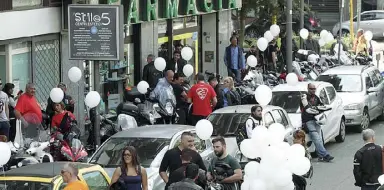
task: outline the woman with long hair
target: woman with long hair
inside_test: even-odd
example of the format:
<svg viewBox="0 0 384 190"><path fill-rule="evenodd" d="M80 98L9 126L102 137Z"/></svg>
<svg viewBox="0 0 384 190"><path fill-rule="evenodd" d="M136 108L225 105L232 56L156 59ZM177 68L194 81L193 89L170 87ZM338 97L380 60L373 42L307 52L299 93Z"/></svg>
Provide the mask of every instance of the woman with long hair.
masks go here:
<svg viewBox="0 0 384 190"><path fill-rule="evenodd" d="M306 174L302 176L300 176L293 174L293 181L295 185L296 190L305 190L307 185L306 177L307 178L312 178L313 168L311 165L310 171ZM307 150L306 141L305 139L306 135L304 131L302 130L296 130L293 134L293 139L294 137L293 143L296 144L300 144L305 148L306 152L306 158L307 156L310 160L311 158L311 157Z"/></svg>
<svg viewBox="0 0 384 190"><path fill-rule="evenodd" d="M121 160L121 166L115 169L111 182L112 186L116 186L117 183L120 188L120 189L129 190L148 190L148 183L147 174L145 168L141 167L139 161L139 160L136 149L132 146L128 146L122 151Z"/></svg>
<svg viewBox="0 0 384 190"><path fill-rule="evenodd" d="M6 93L8 96L9 104L9 117L10 125L9 138L8 140L12 142L14 141L16 134L16 120L14 112L14 109L16 105L16 101L20 93L15 97L13 94L13 91L15 87L15 85L11 83L6 83L3 88L2 91Z"/></svg>
<svg viewBox="0 0 384 190"><path fill-rule="evenodd" d="M232 77L226 77L224 80L224 86L223 93L224 107L228 106L239 105L241 104L241 98L237 91L236 90L234 86L234 81Z"/></svg>

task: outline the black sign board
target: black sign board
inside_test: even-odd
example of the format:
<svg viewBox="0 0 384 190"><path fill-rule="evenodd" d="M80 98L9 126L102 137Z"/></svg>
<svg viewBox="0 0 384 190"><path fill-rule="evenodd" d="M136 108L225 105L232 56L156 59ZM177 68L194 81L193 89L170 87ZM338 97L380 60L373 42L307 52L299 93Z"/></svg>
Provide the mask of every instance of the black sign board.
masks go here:
<svg viewBox="0 0 384 190"><path fill-rule="evenodd" d="M68 5L68 16L69 24L68 28L69 36L69 59L80 60L119 60L123 59L124 50L123 13L123 9L122 5Z"/></svg>

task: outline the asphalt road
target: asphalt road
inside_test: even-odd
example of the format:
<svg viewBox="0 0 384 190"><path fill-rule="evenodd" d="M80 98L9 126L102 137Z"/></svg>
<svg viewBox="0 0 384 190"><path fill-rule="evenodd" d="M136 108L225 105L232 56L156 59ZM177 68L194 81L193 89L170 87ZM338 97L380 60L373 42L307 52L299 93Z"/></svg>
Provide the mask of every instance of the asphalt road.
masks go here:
<svg viewBox="0 0 384 190"><path fill-rule="evenodd" d="M311 180L308 181L309 184L307 190L358 190L359 188L354 186L353 165L353 159L355 152L363 146L363 141L360 133L357 133L347 128L347 134L345 142L341 143L331 142L326 144L326 149L336 158L330 163L317 162L317 158L314 158L312 161L314 168L314 174ZM384 146L384 122L380 121L373 121L370 127L375 130L376 136L376 143Z"/></svg>

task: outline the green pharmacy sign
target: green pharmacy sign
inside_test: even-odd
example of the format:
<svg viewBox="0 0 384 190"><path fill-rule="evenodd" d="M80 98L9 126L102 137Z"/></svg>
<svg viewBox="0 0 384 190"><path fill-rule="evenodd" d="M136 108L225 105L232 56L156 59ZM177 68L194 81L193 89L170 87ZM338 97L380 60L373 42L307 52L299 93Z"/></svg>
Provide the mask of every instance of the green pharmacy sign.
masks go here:
<svg viewBox="0 0 384 190"><path fill-rule="evenodd" d="M190 16L210 13L215 12L222 10L229 9L237 9L237 0L121 0L121 4L124 5L125 24L132 24L163 19L170 19L180 17Z"/></svg>

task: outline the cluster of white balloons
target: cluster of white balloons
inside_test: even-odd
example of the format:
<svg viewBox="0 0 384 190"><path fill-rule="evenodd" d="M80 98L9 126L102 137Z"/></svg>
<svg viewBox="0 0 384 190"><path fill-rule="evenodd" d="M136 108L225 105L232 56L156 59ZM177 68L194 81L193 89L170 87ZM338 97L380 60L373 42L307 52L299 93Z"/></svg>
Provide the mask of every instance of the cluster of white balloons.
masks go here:
<svg viewBox="0 0 384 190"><path fill-rule="evenodd" d="M85 103L89 108L93 108L97 106L100 103L101 99L100 94L96 91L91 91L86 95L85 99ZM82 71L77 67L73 67L68 70L68 76L70 81L76 83L81 79L82 75ZM59 88L53 88L50 92L50 96L51 100L55 103L59 103L63 100L64 96L64 92Z"/></svg>
<svg viewBox="0 0 384 190"><path fill-rule="evenodd" d="M197 136L202 140L206 140L210 139L213 133L213 128L212 124L209 120L203 119L201 120L199 120L196 124L196 128L195 128Z"/></svg>
<svg viewBox="0 0 384 190"><path fill-rule="evenodd" d="M165 70L166 66L166 61L165 59L161 57L157 57L154 62L154 65L157 70L162 72ZM189 61L193 56L193 50L189 47L183 47L181 51L181 56L184 60ZM149 84L145 81L140 81L137 86L138 91L142 94L146 94L148 92ZM188 77L192 75L194 71L194 69L192 65L190 64L186 64L183 68L183 72L186 77Z"/></svg>
<svg viewBox="0 0 384 190"><path fill-rule="evenodd" d="M1 154L0 159L0 167L1 167L8 163L9 160L11 156L11 149L9 144L4 142L0 142L0 150Z"/></svg>
<svg viewBox="0 0 384 190"><path fill-rule="evenodd" d="M373 37L373 33L370 31L366 31L364 34L364 36L367 41L367 42L371 41Z"/></svg>
<svg viewBox="0 0 384 190"><path fill-rule="evenodd" d="M320 33L320 38L318 42L319 42L320 47L322 47L326 44L332 42L334 39L334 37L332 33L326 30L322 30Z"/></svg>
<svg viewBox="0 0 384 190"><path fill-rule="evenodd" d="M284 126L278 123L273 123L268 129L264 126L258 126L253 131L252 139L245 139L240 145L240 150L245 157L252 159L257 158L261 158L260 163L253 161L249 162L245 167L245 171L244 181L241 186L241 190L273 190L277 189L292 190L294 189L294 184L292 180L292 174L300 175L305 175L309 171L311 166L310 161L305 155L305 149L302 145L298 144L289 145L284 139L285 135L289 133Z"/></svg>
<svg viewBox="0 0 384 190"><path fill-rule="evenodd" d="M280 31L280 27L278 25L274 24L275 25L271 25L270 30L266 31L263 36L263 37L258 39L257 42L257 46L260 51L265 51L267 49L268 45L268 43L274 39L275 37L279 35Z"/></svg>

